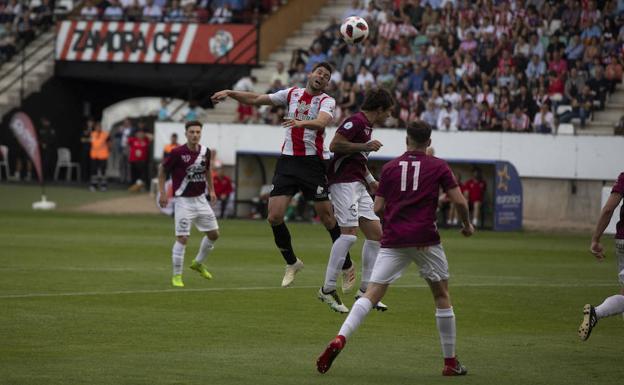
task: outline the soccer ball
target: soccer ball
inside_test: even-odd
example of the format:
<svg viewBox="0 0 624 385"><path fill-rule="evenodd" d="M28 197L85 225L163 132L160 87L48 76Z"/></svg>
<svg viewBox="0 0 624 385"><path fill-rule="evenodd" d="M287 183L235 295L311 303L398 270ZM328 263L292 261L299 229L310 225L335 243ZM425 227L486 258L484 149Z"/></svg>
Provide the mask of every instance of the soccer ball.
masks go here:
<svg viewBox="0 0 624 385"><path fill-rule="evenodd" d="M369 28L366 20L360 17L356 16L350 16L345 19L341 26L340 31L345 42L349 44L355 44L363 42L368 36L369 32Z"/></svg>

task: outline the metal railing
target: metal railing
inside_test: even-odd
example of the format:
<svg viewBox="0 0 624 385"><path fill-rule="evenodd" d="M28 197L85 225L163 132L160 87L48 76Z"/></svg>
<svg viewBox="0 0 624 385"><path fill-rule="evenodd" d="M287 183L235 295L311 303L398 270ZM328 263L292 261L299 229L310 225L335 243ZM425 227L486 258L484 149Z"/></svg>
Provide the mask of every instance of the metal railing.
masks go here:
<svg viewBox="0 0 624 385"><path fill-rule="evenodd" d="M36 41L24 47L19 54L21 55L20 61L9 68L0 72L3 78L7 78L10 76L19 72L19 76L15 76L9 83L0 89L0 95L7 91L19 81L20 83L20 101L24 100L24 88L25 77L35 69L40 64L51 56L53 56L55 51L54 42L56 38L56 34L52 34L52 36L45 39L34 47L33 46ZM30 64L28 68L26 68L26 61L38 54L47 47L49 51L43 54L43 56L33 63ZM30 52L26 53L28 49Z"/></svg>

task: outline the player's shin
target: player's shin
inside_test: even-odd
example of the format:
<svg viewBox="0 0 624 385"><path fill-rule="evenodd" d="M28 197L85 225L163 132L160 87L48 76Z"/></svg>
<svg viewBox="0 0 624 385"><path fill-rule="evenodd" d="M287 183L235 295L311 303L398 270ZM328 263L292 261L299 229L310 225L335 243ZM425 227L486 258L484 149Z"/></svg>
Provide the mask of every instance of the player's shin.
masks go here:
<svg viewBox="0 0 624 385"><path fill-rule="evenodd" d="M272 227L272 229L276 246L278 247L283 257L287 264L292 265L297 262L297 258L293 250L291 242L291 237L288 229L285 223L282 222L281 224Z"/></svg>
<svg viewBox="0 0 624 385"><path fill-rule="evenodd" d="M349 250L358 238L354 235L342 234L338 239L337 238L332 246L326 271L325 280L323 287L323 291L326 293L336 289L336 285L337 279L342 270L343 265L347 254Z"/></svg>
<svg viewBox="0 0 624 385"><path fill-rule="evenodd" d="M437 308L435 315L437 328L439 332L443 355L445 361L455 359L456 324L452 306L451 308L443 309Z"/></svg>
<svg viewBox="0 0 624 385"><path fill-rule="evenodd" d="M338 335L343 336L348 339L351 335L359 326L363 321L366 316L371 310L373 305L369 299L365 297L361 297L354 303L349 314L343 324L339 331Z"/></svg>
<svg viewBox="0 0 624 385"><path fill-rule="evenodd" d="M607 317L618 314L624 313L624 295L617 294L609 297L604 300L603 303L596 307L595 308L596 315L598 319Z"/></svg>
<svg viewBox="0 0 624 385"><path fill-rule="evenodd" d="M333 243L334 242L341 236L341 231L339 226L337 222L334 228L326 230L329 232L329 233ZM350 257L350 253L347 251L346 257L342 266L342 270L344 270L349 269L352 265L352 261Z"/></svg>
<svg viewBox="0 0 624 385"><path fill-rule="evenodd" d="M368 285L377 256L379 252L380 246L380 242L369 240L365 240L362 250L362 277L361 282L360 289L364 294Z"/></svg>
<svg viewBox="0 0 624 385"><path fill-rule="evenodd" d="M172 255L173 275L178 275L182 274L184 259L185 249L185 245L177 241L176 241L172 249Z"/></svg>
<svg viewBox="0 0 624 385"><path fill-rule="evenodd" d="M206 258L214 248L214 245L212 241L206 236L205 235L202 239L198 253L195 259L198 263L203 263Z"/></svg>

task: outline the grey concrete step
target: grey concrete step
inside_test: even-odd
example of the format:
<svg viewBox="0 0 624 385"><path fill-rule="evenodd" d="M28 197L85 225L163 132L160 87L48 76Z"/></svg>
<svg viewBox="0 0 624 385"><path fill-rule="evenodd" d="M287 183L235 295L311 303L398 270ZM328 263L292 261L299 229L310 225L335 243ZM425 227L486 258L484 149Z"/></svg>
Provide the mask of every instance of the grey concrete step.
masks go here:
<svg viewBox="0 0 624 385"><path fill-rule="evenodd" d="M609 97L609 102L611 102L619 104L624 103L624 91L618 91L611 95L610 99Z"/></svg>

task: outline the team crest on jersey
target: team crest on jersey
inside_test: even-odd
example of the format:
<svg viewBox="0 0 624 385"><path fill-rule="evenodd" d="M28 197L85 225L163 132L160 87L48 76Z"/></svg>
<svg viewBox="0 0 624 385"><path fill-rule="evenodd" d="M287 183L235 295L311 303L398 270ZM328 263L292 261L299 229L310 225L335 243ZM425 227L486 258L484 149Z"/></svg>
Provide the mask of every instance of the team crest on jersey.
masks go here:
<svg viewBox="0 0 624 385"><path fill-rule="evenodd" d="M299 101L298 105L297 106L297 114L299 117L303 115L308 113L312 106L304 101Z"/></svg>
<svg viewBox="0 0 624 385"><path fill-rule="evenodd" d="M186 163L190 162L191 159L191 155L186 154L181 156L182 160Z"/></svg>
<svg viewBox="0 0 624 385"><path fill-rule="evenodd" d="M368 128L367 128L364 130L366 135L368 136L370 135L372 130Z"/></svg>

